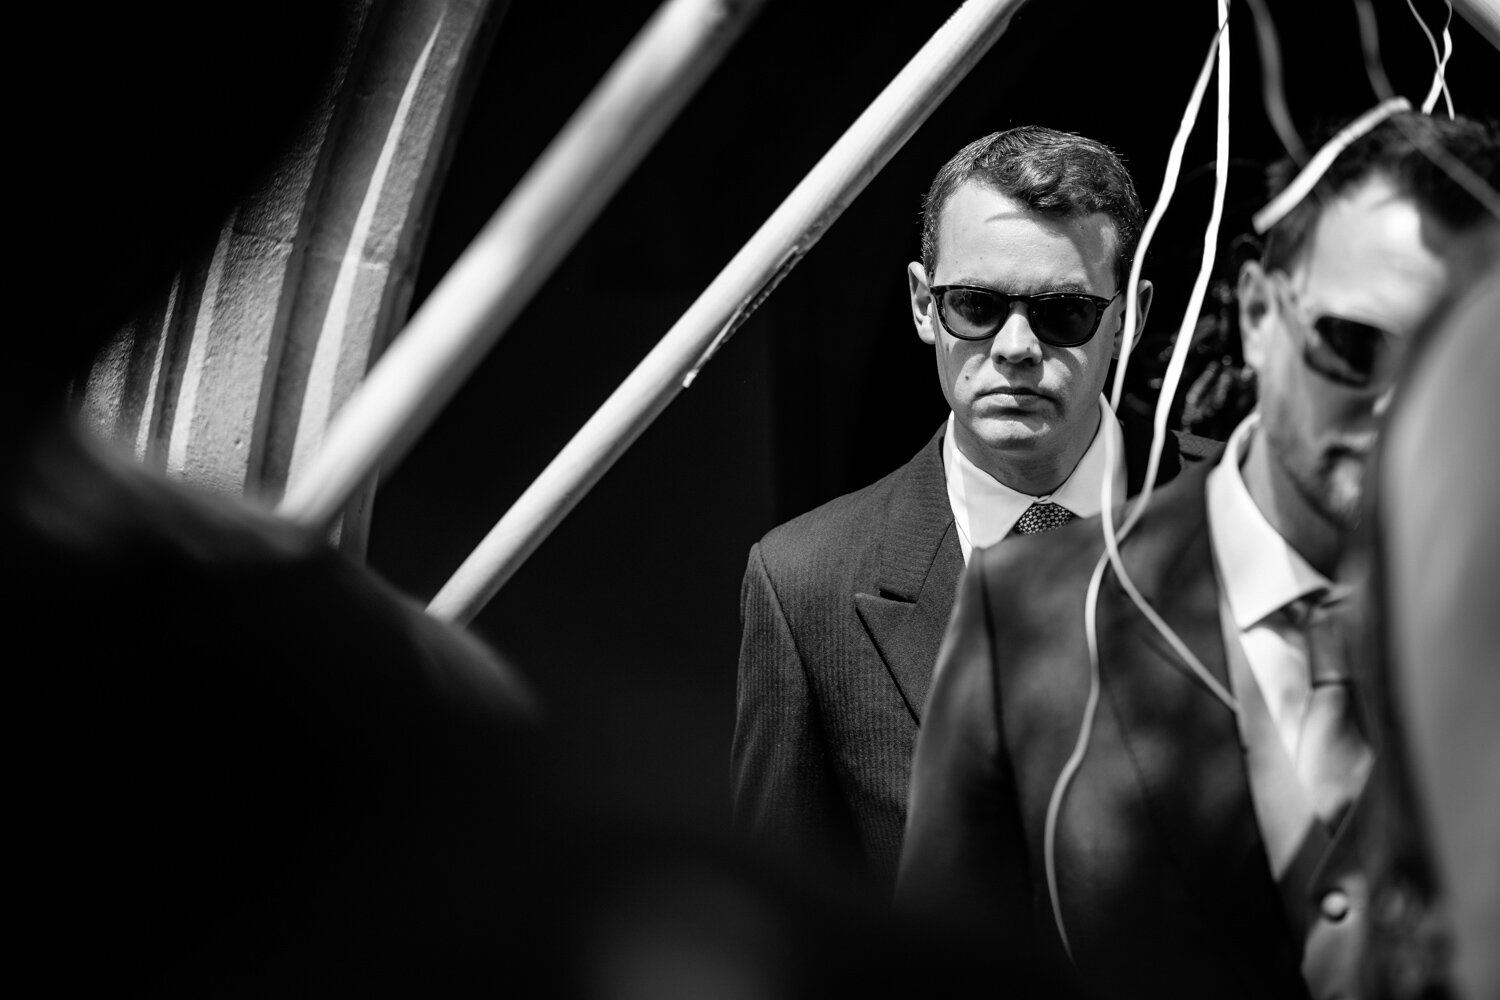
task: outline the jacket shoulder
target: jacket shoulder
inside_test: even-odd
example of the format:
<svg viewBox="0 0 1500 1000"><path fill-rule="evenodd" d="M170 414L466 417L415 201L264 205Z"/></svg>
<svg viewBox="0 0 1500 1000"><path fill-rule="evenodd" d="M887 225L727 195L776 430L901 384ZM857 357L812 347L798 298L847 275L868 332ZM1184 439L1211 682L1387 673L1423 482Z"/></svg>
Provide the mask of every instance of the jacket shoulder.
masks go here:
<svg viewBox="0 0 1500 1000"><path fill-rule="evenodd" d="M759 541L760 548L767 557L845 541L848 537L863 532L871 516L878 514L891 493L891 486L902 470L898 469L872 484L830 500L771 529Z"/></svg>
<svg viewBox="0 0 1500 1000"><path fill-rule="evenodd" d="M941 475L941 458L936 437L910 460L873 483L828 501L772 529L761 538L756 548L772 576L797 575L853 565L859 561L859 554L873 550L877 544L878 528L885 520L896 497L911 490L914 485Z"/></svg>
<svg viewBox="0 0 1500 1000"><path fill-rule="evenodd" d="M752 565L758 557L768 578L785 599L795 600L793 593L811 594L844 590L839 581L847 583L859 574L859 568L867 556L873 560L876 532L872 529L882 518L891 475L878 482L830 501L774 528L761 538L751 556Z"/></svg>

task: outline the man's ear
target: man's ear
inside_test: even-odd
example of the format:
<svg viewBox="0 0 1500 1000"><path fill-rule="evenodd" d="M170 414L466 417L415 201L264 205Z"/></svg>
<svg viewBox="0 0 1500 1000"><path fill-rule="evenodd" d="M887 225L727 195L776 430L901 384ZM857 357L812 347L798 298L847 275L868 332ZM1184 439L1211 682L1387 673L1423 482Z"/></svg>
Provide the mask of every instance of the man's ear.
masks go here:
<svg viewBox="0 0 1500 1000"><path fill-rule="evenodd" d="M1144 330L1153 299L1154 287L1150 281L1144 279L1139 281L1137 288L1137 322L1131 339L1132 351L1137 346ZM1117 330L1113 346L1113 357L1119 358L1125 334L1124 323L1124 308L1122 304L1121 322Z"/></svg>
<svg viewBox="0 0 1500 1000"><path fill-rule="evenodd" d="M928 277L921 262L910 262L907 270L912 317L920 339L930 345L936 343L935 312Z"/></svg>
<svg viewBox="0 0 1500 1000"><path fill-rule="evenodd" d="M1242 353L1247 366L1258 372L1263 371L1271 322L1278 309L1271 278L1258 261L1250 260L1242 264L1237 285L1237 295Z"/></svg>

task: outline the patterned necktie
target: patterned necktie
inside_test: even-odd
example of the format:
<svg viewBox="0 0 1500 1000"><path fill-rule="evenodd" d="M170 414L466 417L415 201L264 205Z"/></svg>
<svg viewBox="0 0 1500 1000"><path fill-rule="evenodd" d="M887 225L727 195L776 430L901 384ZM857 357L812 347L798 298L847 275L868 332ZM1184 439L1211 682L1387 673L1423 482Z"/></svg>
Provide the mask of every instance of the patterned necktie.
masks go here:
<svg viewBox="0 0 1500 1000"><path fill-rule="evenodd" d="M1373 755L1360 729L1356 706L1356 694L1347 667L1344 644L1335 609L1339 598L1324 592L1298 602L1295 613L1306 642L1310 688L1300 728L1295 762L1297 774L1312 798L1318 815L1328 824L1335 827L1365 782Z"/></svg>
<svg viewBox="0 0 1500 1000"><path fill-rule="evenodd" d="M1063 525L1074 519L1075 515L1065 507L1051 502L1035 502L1025 510L1012 529L1014 534L1025 535L1040 533Z"/></svg>

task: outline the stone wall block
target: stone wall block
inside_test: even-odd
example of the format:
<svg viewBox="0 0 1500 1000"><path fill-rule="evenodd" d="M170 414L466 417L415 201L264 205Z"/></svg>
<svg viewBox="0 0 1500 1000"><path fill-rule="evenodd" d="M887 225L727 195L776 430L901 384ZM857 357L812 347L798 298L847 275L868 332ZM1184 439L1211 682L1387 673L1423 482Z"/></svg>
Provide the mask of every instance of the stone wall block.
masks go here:
<svg viewBox="0 0 1500 1000"><path fill-rule="evenodd" d="M166 472L212 491L238 495L254 492L257 486L264 437L261 428L270 415L266 405L273 387L270 377L279 358L278 320L283 301L278 293L285 282L293 244L244 232L230 224L218 243L193 323L189 350L178 387L178 397L168 437Z"/></svg>
<svg viewBox="0 0 1500 1000"><path fill-rule="evenodd" d="M186 266L171 292L126 326L97 360L81 395L83 413L92 427L168 473L206 488L273 504L318 448L328 425L406 318L423 240L467 100L505 3L492 0L347 0L352 17L340 61L296 139L264 182L235 208L212 247ZM337 541L347 552L362 555L374 483L351 504Z"/></svg>

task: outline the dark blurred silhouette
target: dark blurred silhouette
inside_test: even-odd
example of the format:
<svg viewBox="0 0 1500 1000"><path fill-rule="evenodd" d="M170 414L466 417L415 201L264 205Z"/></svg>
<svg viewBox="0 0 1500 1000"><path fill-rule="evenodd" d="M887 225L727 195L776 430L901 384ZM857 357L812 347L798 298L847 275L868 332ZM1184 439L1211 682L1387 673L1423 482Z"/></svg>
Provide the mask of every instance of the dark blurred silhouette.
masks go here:
<svg viewBox="0 0 1500 1000"><path fill-rule="evenodd" d="M521 678L475 639L427 617L418 605L329 549L321 539L241 504L163 481L83 435L68 409L68 383L134 308L156 291L273 163L326 84L356 4L290 2L229 5L171 2L25 11L11 36L59 53L48 71L17 87L16 276L0 470L0 546L10 691L8 798L14 869L8 882L17 976L29 992L52 994L254 995L458 991L495 980L496 944L516 916L496 903L521 857L507 842L523 834L521 776L534 708Z"/></svg>
<svg viewBox="0 0 1500 1000"><path fill-rule="evenodd" d="M1500 965L1493 945L1500 935L1500 762L1500 689L1494 609L1500 586L1500 467L1460 444L1470 435L1484 436L1500 425L1494 386L1500 372L1500 221L1495 223L1488 268L1423 331L1411 365L1390 410L1356 547L1349 560L1348 575L1357 582L1363 684L1384 736L1371 780L1380 790L1381 819L1366 832L1372 863L1372 913L1363 969L1365 994L1381 1000L1494 996L1500 989Z"/></svg>

